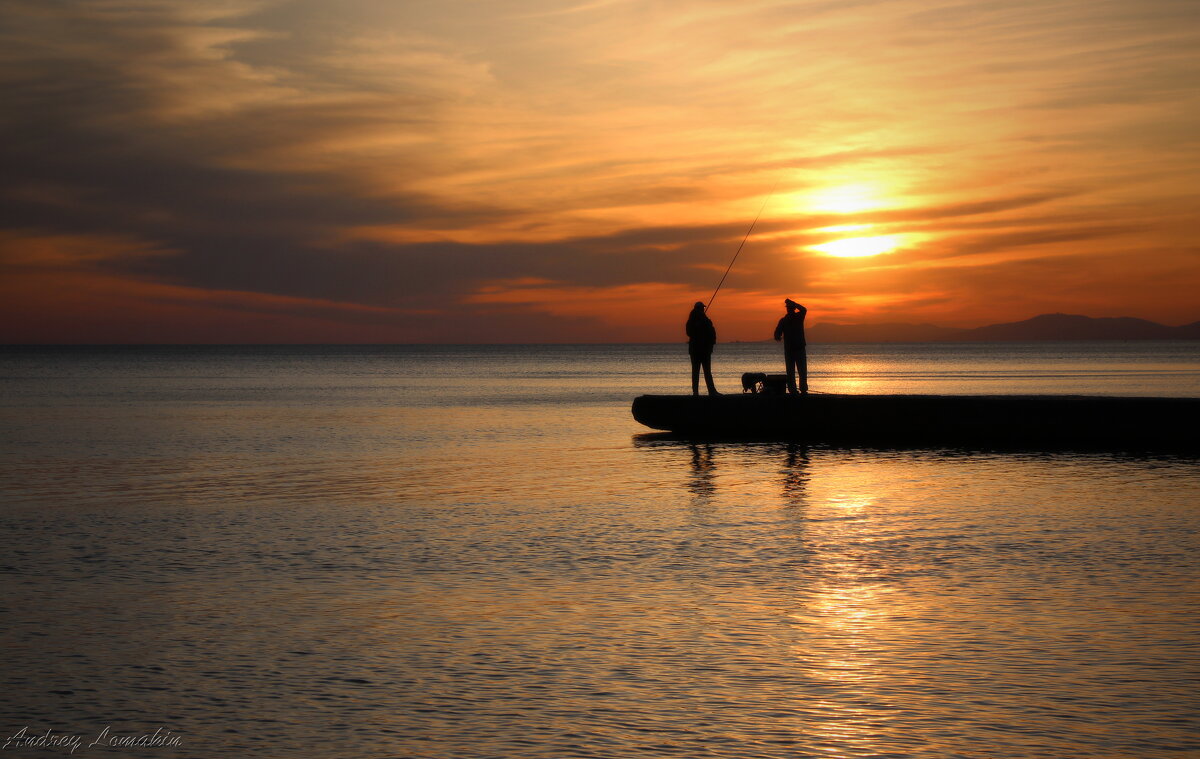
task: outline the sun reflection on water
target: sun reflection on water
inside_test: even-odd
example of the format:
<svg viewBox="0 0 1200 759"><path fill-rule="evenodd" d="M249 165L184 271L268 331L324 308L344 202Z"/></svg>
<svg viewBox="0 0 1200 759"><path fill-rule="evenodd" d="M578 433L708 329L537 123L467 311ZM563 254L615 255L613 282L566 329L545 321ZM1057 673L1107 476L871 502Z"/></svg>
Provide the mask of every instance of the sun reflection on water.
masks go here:
<svg viewBox="0 0 1200 759"><path fill-rule="evenodd" d="M842 510L858 510L866 508L872 505L873 500L870 496L860 495L839 495L828 498L829 505Z"/></svg>
<svg viewBox="0 0 1200 759"><path fill-rule="evenodd" d="M815 684L814 691L830 695L817 706L823 718L810 723L806 729L815 742L837 744L857 752L874 752L883 749L878 729L872 724L880 718L879 706L888 676L883 655L875 642L887 633L882 629L889 617L886 597L889 593L877 583L854 581L854 564L827 567L836 575L827 583L816 587L803 598L803 611L790 616L803 635L792 649L793 657Z"/></svg>

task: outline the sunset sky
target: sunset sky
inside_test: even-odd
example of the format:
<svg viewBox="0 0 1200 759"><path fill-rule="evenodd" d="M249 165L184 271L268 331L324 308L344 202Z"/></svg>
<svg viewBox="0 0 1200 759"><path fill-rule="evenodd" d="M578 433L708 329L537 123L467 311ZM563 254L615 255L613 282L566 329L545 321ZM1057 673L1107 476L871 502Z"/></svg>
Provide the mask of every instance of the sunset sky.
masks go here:
<svg viewBox="0 0 1200 759"><path fill-rule="evenodd" d="M926 322L968 327L1055 312L1139 317L1174 325L1200 320L1200 5L1193 0L799 0L486 0L91 0L4 0L0 30L2 213L0 223L0 342L566 342L679 340L692 302L707 299L760 207L763 215L711 311L723 341L768 339L788 295L808 305L810 323Z"/></svg>

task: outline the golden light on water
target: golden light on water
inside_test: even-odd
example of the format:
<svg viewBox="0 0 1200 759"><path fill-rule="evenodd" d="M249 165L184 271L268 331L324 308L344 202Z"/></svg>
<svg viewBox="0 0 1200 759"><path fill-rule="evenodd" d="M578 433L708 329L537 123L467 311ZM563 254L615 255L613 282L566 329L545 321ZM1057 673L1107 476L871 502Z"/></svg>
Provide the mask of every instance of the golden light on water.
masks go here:
<svg viewBox="0 0 1200 759"><path fill-rule="evenodd" d="M833 496L829 498L829 504L834 507L845 510L859 510L873 506L874 500L871 496L865 495L846 494L844 495Z"/></svg>

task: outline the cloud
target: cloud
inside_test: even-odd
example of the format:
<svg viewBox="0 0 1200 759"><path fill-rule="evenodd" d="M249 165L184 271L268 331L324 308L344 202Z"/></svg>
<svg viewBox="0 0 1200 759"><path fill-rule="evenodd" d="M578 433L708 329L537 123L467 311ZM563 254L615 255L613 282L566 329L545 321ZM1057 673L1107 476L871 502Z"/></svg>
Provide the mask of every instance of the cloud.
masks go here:
<svg viewBox="0 0 1200 759"><path fill-rule="evenodd" d="M265 340L298 338L436 340L523 339L674 339L673 297L687 303L710 292L771 186L779 188L721 297L748 314L725 322L757 334L755 310L774 311L782 294L809 291L822 308L851 320L911 309L967 321L1024 286L1072 300L1053 309L1080 310L1128 283L1130 314L1150 317L1191 307L1176 282L1200 283L1181 263L1199 161L1195 4L1157 0L1135 10L1116 0L991 5L972 2L579 3L569 9L545 0L470 5L323 1L11 0L0 36L0 161L0 245L5 278L29 284L19 311L29 339L69 339L88 313L104 311L113 339L135 339L144 319L167 341L174 322L182 339L234 338L239 317ZM836 261L807 249L832 234L822 229L855 222L908 240L907 248L869 261ZM855 214L814 213L812 195L842 185L867 185L878 191L879 205ZM1075 270L1070 289L1038 278Z"/></svg>

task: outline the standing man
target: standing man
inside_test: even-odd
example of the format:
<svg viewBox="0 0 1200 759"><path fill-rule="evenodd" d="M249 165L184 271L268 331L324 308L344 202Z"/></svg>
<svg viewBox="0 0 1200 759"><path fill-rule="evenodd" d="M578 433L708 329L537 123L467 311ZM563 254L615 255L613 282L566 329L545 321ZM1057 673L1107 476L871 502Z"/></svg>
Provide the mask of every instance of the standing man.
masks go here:
<svg viewBox="0 0 1200 759"><path fill-rule="evenodd" d="M788 391L794 394L798 392L804 394L808 394L806 343L804 332L804 320L807 312L806 308L790 299L785 299L787 314L780 319L774 333L774 339L778 341L783 340L788 379ZM798 372L799 378L799 391L797 387L796 376Z"/></svg>
<svg viewBox="0 0 1200 759"><path fill-rule="evenodd" d="M704 302L696 302L686 323L686 333L689 339L688 350L691 361L691 374L693 395L698 395L699 370L703 366L708 395L720 395L715 388L711 371L711 356L716 340L715 326L705 313Z"/></svg>

